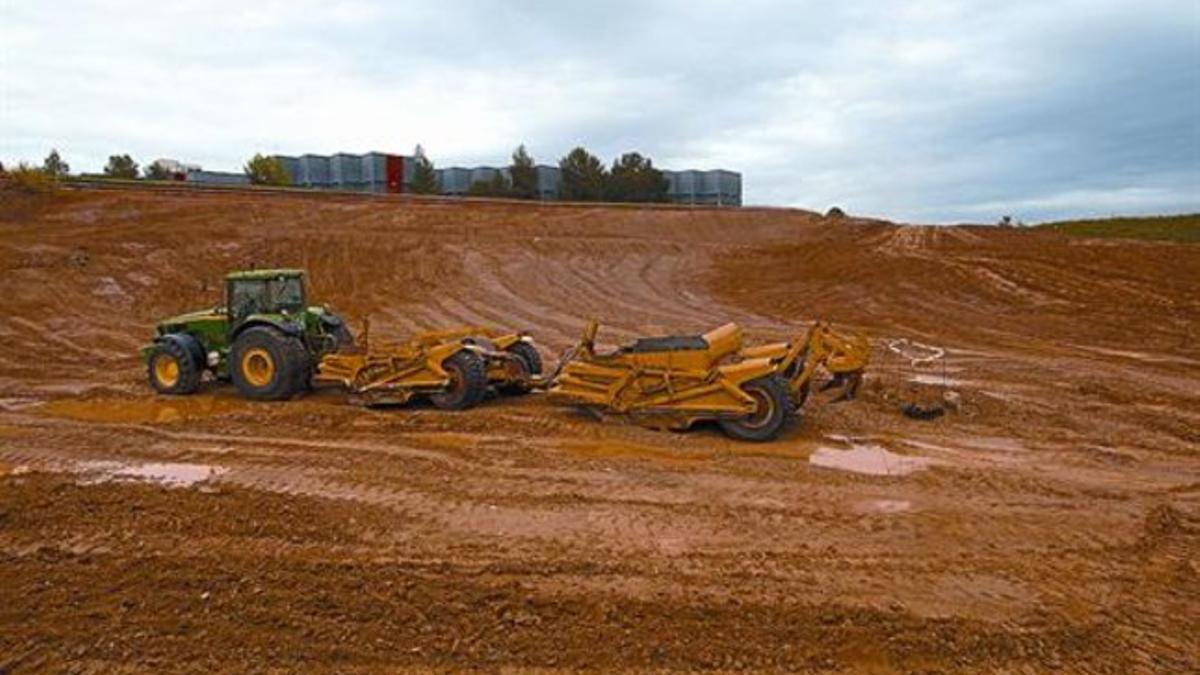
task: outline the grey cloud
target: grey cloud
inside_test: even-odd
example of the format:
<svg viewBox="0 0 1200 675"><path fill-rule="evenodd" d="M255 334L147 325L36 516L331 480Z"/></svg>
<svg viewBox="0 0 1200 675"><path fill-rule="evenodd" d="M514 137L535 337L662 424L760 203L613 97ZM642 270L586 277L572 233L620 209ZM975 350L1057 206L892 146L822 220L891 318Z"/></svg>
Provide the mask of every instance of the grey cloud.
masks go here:
<svg viewBox="0 0 1200 675"><path fill-rule="evenodd" d="M96 170L110 152L132 152L145 161L164 154L232 170L253 150L290 152L376 149L404 151L423 141L439 164L502 163L514 145L525 141L540 161L552 161L578 143L607 158L638 148L664 166L722 167L743 171L747 202L823 208L836 203L854 212L921 221L993 220L1004 212L1028 219L1121 212L1200 210L1200 6L1190 1L905 2L615 2L611 3L267 2L252 6L215 0L202 6L155 3L48 3L0 6L0 159L38 159L54 144L76 167Z"/></svg>

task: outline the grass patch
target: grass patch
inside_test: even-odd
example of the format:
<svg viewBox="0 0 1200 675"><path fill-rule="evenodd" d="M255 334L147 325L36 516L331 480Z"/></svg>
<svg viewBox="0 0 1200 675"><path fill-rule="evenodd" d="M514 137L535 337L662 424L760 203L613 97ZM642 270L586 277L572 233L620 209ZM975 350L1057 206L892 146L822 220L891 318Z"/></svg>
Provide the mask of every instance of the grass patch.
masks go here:
<svg viewBox="0 0 1200 675"><path fill-rule="evenodd" d="M1047 223L1038 226L1071 235L1107 238L1119 238L1196 243L1200 241L1200 213L1183 215L1138 217L1117 217L1102 219L1063 221Z"/></svg>

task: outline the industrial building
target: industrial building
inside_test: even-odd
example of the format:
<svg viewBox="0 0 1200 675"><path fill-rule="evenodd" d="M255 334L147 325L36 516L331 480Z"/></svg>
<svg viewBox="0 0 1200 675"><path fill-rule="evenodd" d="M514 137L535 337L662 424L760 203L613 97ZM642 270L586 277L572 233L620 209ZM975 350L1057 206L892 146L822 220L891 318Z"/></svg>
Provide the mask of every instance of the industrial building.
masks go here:
<svg viewBox="0 0 1200 675"><path fill-rule="evenodd" d="M736 172L718 169L709 171L689 170L678 171L664 170L663 173L668 182L668 195L672 202L682 204L729 206L741 206L742 198L741 175Z"/></svg>
<svg viewBox="0 0 1200 675"><path fill-rule="evenodd" d="M416 161L414 157L375 152L363 154L338 153L331 155L306 154L298 156L274 155L284 168L293 186L318 189L331 189L383 193L410 193ZM741 174L719 169L706 171L696 170L661 170L668 183L668 198L672 203L723 206L740 206L742 202ZM472 184L479 182L490 183L498 173L509 177L509 168L481 166L472 168L454 167L435 169L439 194L451 196L466 196ZM556 166L536 165L538 199L557 200L560 194L561 170ZM198 167L189 166L184 179L190 182L217 184L244 184L248 182L244 174L203 171Z"/></svg>
<svg viewBox="0 0 1200 675"><path fill-rule="evenodd" d="M198 168L189 171L182 175L185 182L190 182L209 185L250 185L249 177L244 173L206 171Z"/></svg>
<svg viewBox="0 0 1200 675"><path fill-rule="evenodd" d="M414 158L375 152L360 155L340 153L329 156L313 154L305 154L298 157L282 155L274 156L283 166L293 186L323 189L335 189L383 193L401 193L410 191Z"/></svg>

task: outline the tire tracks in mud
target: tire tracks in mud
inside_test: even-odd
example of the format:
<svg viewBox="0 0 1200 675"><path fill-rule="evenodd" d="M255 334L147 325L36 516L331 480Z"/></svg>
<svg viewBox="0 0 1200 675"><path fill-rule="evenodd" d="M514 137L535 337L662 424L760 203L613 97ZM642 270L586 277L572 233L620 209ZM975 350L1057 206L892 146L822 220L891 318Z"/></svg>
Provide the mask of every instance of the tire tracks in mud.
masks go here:
<svg viewBox="0 0 1200 675"><path fill-rule="evenodd" d="M2 223L0 295L28 325L0 324L0 384L22 403L0 416L0 490L38 480L10 473L18 466L66 469L80 462L188 462L228 469L202 485L235 505L283 504L286 525L301 527L304 550L252 532L236 543L238 559L256 570L280 568L276 551L333 562L314 578L297 577L297 598L320 597L319 609L355 600L361 590L329 595L329 585L388 573L387 561L408 556L460 586L467 575L511 574L508 582L611 607L617 598L695 595L656 625L654 635L679 633L686 616L714 617L717 593L770 606L784 599L839 603L830 620L863 619L867 636L892 644L896 625L916 625L931 639L906 643L920 666L947 655L998 654L1016 630L1028 655L967 662L1037 670L1039 649L1066 650L1065 669L1087 669L1072 645L1096 645L1095 655L1135 654L1145 664L1186 635L1168 616L1179 555L1195 542L1170 528L1144 571L1124 546L1138 538L1146 505L1167 501L1188 518L1200 511L1184 435L1168 440L1194 418L1171 413L1187 405L1195 358L1177 334L1195 312L1194 283L1180 275L1200 260L1186 248L1098 246L1036 233L827 221L804 212L696 211L306 200L289 197L80 194L19 224ZM906 337L943 346L967 411L925 425L895 412L907 369L879 359L857 403L843 409L814 398L801 425L770 446L739 447L706 428L685 435L657 432L552 408L537 396L492 402L457 416L416 406L384 415L350 408L321 393L277 406L238 406L158 417L133 353L157 318L214 303L213 279L248 263L309 267L315 301L329 300L356 326L369 314L377 340L464 321L532 331L546 353L573 343L587 318L602 318L606 343L656 331L698 331L737 319L757 343L765 335L790 337L816 316L867 330L876 338ZM842 446L833 434L947 462L907 477L864 476L808 466L808 455L820 446ZM46 531L69 530L67 548L151 572L211 572L192 561L95 549L94 524L82 519ZM68 420L25 406L44 399L83 405L133 406L135 423ZM710 624L721 634L745 629L776 655L780 628L765 630L754 605L742 603L730 617ZM81 491L86 504L145 505L99 482ZM24 552L11 561L69 575L76 560ZM324 530L367 528L374 538L352 552ZM41 336L68 310L83 307L59 336L71 347ZM54 373L71 373L98 391L55 389ZM316 503L343 510L323 528L306 513ZM102 276L117 279L127 297L93 295ZM1138 311L1170 304L1172 321L1150 324ZM624 614L598 612L589 627L620 627ZM76 248L87 249L86 267L64 275ZM1150 579L1123 596L1110 592L1120 580ZM884 617L854 613L883 605L902 607ZM967 631L958 621L991 621L983 632ZM851 668L862 663L836 656L830 662ZM46 266L15 269L27 257ZM127 343L128 362L112 361Z"/></svg>

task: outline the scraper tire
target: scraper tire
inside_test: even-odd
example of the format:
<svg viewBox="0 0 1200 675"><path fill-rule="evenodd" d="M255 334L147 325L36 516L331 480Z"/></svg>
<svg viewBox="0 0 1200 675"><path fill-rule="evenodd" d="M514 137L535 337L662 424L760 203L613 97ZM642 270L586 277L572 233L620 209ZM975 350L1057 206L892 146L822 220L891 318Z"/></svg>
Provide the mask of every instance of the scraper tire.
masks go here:
<svg viewBox="0 0 1200 675"><path fill-rule="evenodd" d="M450 383L444 392L435 394L430 397L436 407L446 410L463 410L477 405L487 393L488 385L486 364L482 358L473 352L463 349L441 363L443 368L450 376Z"/></svg>
<svg viewBox="0 0 1200 675"><path fill-rule="evenodd" d="M775 439L791 417L794 411L785 380L775 375L770 375L746 382L741 389L756 400L758 407L754 412L741 418L720 420L719 424L726 434L734 439L757 442L763 442Z"/></svg>

